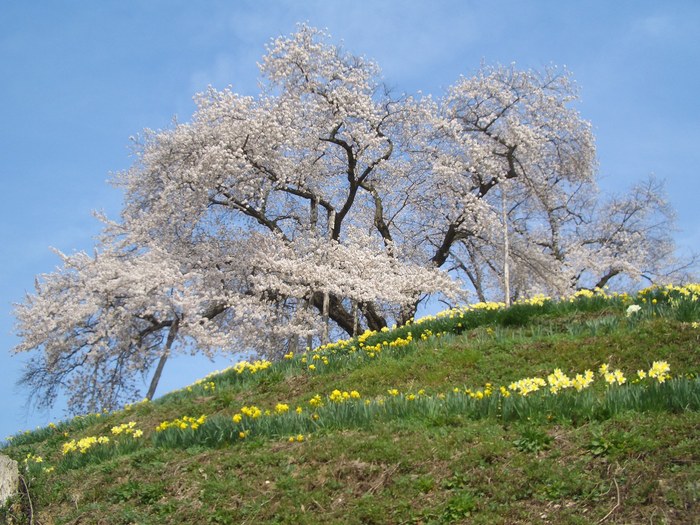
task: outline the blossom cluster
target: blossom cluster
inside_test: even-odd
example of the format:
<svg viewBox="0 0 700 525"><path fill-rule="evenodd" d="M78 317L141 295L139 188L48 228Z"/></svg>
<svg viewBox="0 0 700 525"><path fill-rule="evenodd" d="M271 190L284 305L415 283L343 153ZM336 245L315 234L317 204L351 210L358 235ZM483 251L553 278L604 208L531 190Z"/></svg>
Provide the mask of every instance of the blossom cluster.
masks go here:
<svg viewBox="0 0 700 525"><path fill-rule="evenodd" d="M628 307L626 311L626 315L627 317L631 317L638 313L640 310L641 312L641 306L634 304L633 304Z"/></svg>

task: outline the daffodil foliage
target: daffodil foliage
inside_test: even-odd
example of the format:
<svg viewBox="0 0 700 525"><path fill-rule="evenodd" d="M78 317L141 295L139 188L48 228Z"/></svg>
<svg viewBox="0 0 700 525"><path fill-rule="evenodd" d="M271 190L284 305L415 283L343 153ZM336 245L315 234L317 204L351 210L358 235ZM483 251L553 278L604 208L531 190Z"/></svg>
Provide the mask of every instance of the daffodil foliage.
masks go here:
<svg viewBox="0 0 700 525"><path fill-rule="evenodd" d="M36 351L24 379L49 405L60 390L68 390L73 411L92 411L138 397L136 377L159 363L147 397L151 398L165 359L172 351L251 351L278 357L330 329L351 334L411 319L419 302L429 294L457 295L466 289L501 300L504 288L521 297L540 292L562 294L590 282L603 284L617 274L637 277L663 258L649 257L650 213L663 207L647 195L598 205L595 194L595 150L591 127L575 110L576 93L569 72L552 67L540 72L483 66L473 77L462 77L440 97L395 95L386 88L377 64L333 45L328 34L303 25L295 35L273 39L260 63L260 95L251 97L212 88L196 96L197 109L190 121L159 131L147 130L135 140L135 164L114 179L126 196L120 219L105 222L105 231L95 255L63 255L63 269L38 279L36 292L17 308L19 352ZM505 279L508 262L513 287ZM645 208L639 202L658 204Z"/></svg>

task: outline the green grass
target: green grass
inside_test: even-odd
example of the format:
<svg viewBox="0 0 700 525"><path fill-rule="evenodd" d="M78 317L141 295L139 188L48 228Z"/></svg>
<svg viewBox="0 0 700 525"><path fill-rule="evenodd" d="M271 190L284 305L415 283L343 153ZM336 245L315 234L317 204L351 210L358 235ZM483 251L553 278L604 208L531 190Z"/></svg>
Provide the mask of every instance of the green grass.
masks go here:
<svg viewBox="0 0 700 525"><path fill-rule="evenodd" d="M1 451L20 461L37 523L196 524L282 523L297 524L583 523L692 523L700 498L700 380L700 317L696 288L682 289L646 291L636 297L581 296L570 301L521 304L509 309L477 309L462 311L294 356L257 372L228 370L189 388L113 413L83 417L15 436ZM557 367L570 377L591 368L598 379L581 393L569 388L554 396L544 389L523 397L506 387L523 377L545 377ZM18 497L0 512L0 522L29 524L27 499ZM650 378L635 383L636 373L663 359L670 364L672 378L662 383ZM63 454L64 443L90 436L108 436L110 443ZM597 370L604 363L624 371L628 383L608 387ZM164 421L207 415L195 428L155 430ZM141 438L111 435L111 427L132 421L145 433ZM260 407L262 415L232 420L244 405ZM327 397L336 389L349 398L336 403ZM628 318L625 310L633 302L643 309ZM309 404L318 394L324 406Z"/></svg>

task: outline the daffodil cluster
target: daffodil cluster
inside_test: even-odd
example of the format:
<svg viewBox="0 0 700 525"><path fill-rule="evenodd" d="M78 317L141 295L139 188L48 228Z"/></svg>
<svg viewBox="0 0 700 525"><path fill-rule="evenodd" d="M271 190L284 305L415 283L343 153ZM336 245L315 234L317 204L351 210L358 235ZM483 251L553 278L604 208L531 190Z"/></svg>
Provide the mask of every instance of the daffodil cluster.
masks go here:
<svg viewBox="0 0 700 525"><path fill-rule="evenodd" d="M328 365L330 356L338 354L354 354L360 352L370 358L374 358L381 354L383 350L402 347L410 344L416 339L423 341L443 336L447 332L439 332L421 325L433 321L444 319L456 320L465 319L470 312L487 311L497 311L507 308L506 304L502 302L480 302L447 310L415 320L407 322L403 330L397 330L396 325L391 328L385 327L378 331L366 330L355 338L351 339L343 339L322 345L313 349L309 348L298 356L292 351L284 355L284 360L292 360L298 358L308 371L317 371L320 364ZM567 298L561 298L573 302L579 299L598 298L621 298L625 301L629 300L628 294L609 293L599 287L593 290L580 290ZM513 304L543 307L552 302L551 298L540 294L532 297L520 300ZM583 377L569 386L580 389L585 388L588 381ZM415 325L416 329L412 331L405 331L410 325ZM461 329L463 324L457 323L457 328ZM488 333L494 333L490 328Z"/></svg>
<svg viewBox="0 0 700 525"><path fill-rule="evenodd" d="M47 474L53 472L56 468L53 466L45 466L44 460L42 456L31 454L33 453L28 453L23 461L26 470L29 475L32 475L40 471Z"/></svg>
<svg viewBox="0 0 700 525"><path fill-rule="evenodd" d="M336 403L342 403L348 400L353 399L360 399L361 397L358 391L354 390L350 391L341 391L335 388L328 397L329 401Z"/></svg>
<svg viewBox="0 0 700 525"><path fill-rule="evenodd" d="M431 338L439 338L444 336L447 335L447 332L435 332L435 333L431 330L430 329L426 329L421 333L420 338L422 341L426 341Z"/></svg>
<svg viewBox="0 0 700 525"><path fill-rule="evenodd" d="M320 395L321 394L315 394L309 401L309 405L314 408L316 408L320 407L324 404Z"/></svg>
<svg viewBox="0 0 700 525"><path fill-rule="evenodd" d="M602 375L608 385L613 385L617 384L620 385L624 384L627 380L623 373L620 369L616 369L611 371L608 364L602 364L599 369L600 374Z"/></svg>
<svg viewBox="0 0 700 525"><path fill-rule="evenodd" d="M115 436L122 435L126 435L130 436L134 438L138 438L143 435L143 431L136 428L136 422L132 421L111 428L111 434Z"/></svg>
<svg viewBox="0 0 700 525"><path fill-rule="evenodd" d="M216 390L216 386L215 382L211 381L207 381L201 380L196 382L193 386L200 386L204 391L205 392L213 392ZM192 390L192 386L191 386L186 389L191 392Z"/></svg>
<svg viewBox="0 0 700 525"><path fill-rule="evenodd" d="M242 414L252 419L256 419L262 415L261 409L255 406L244 406L239 410Z"/></svg>
<svg viewBox="0 0 700 525"><path fill-rule="evenodd" d="M594 380L594 374L591 370L587 370L582 374L577 374L571 382L571 386L573 386L579 392L586 388L588 388Z"/></svg>
<svg viewBox="0 0 700 525"><path fill-rule="evenodd" d="M155 428L158 433L170 428L176 428L182 430L190 429L195 430L201 426L206 421L207 417L206 415L202 415L198 418L187 416L169 421L164 421Z"/></svg>
<svg viewBox="0 0 700 525"><path fill-rule="evenodd" d="M577 291L569 297L569 301L572 302L579 298L592 298L597 296L602 297L607 297L606 293L600 288L595 288L594 290L582 289Z"/></svg>
<svg viewBox="0 0 700 525"><path fill-rule="evenodd" d="M31 453L28 453L24 459L23 461L26 466L30 463L43 463L44 460L41 456L35 455Z"/></svg>
<svg viewBox="0 0 700 525"><path fill-rule="evenodd" d="M305 351L299 354L291 351L284 355L284 360L292 360L297 359L309 371L319 370L319 364L328 365L332 356L340 354L344 355L361 353L370 358L378 357L385 349L394 349L410 345L416 338L425 341L447 335L444 331L437 331L421 325L433 321L444 319L456 320L465 319L470 312L502 310L506 308L506 304L501 302L480 302L447 310L412 321L408 321L402 329L384 327L378 331L367 329L355 338L349 339L341 339L331 343L324 344L312 349L307 347ZM582 290L570 297L571 302L580 298L597 297L615 297L619 294L608 295L602 288L593 290ZM543 295L537 295L530 298L519 300L514 304L543 307L553 300ZM416 325L416 329L412 331L405 330L412 325ZM457 328L461 329L463 324L457 323ZM585 382L578 382L579 387Z"/></svg>
<svg viewBox="0 0 700 525"><path fill-rule="evenodd" d="M286 413L289 411L289 405L284 403L277 403L275 407L275 413L279 415Z"/></svg>
<svg viewBox="0 0 700 525"><path fill-rule="evenodd" d="M638 297L645 303L654 301L654 299L659 300L669 300L673 298L683 298L694 302L700 300L700 283L690 283L683 286L678 286L670 284L663 286L651 286L638 292Z"/></svg>
<svg viewBox="0 0 700 525"><path fill-rule="evenodd" d="M441 319L456 319L463 318L468 312L481 310L494 311L506 308L506 304L502 302L480 302L445 310L432 315L425 316L413 321L413 324L418 325ZM548 299L541 296L546 300ZM538 302L540 296L538 296Z"/></svg>
<svg viewBox="0 0 700 525"><path fill-rule="evenodd" d="M227 423L221 420L198 433L173 433L166 435L159 442L170 446L204 442L210 443L233 439L243 440L252 434L281 437L294 443L306 440L305 432L312 432L317 428L328 428L367 422L375 418L398 417L408 414L467 412L479 417L524 417L539 413L545 403L548 417L553 417L549 411L558 411L556 398L561 398L562 415L573 405L567 403L575 393L589 388L597 377L609 386L625 384L625 389L608 389L604 397L625 394L627 388L645 388L626 385L627 381L621 369L612 370L607 363L600 366L598 373L588 370L569 376L559 367L544 377L525 377L506 386L487 383L481 388L473 389L457 386L446 392L426 393L425 389L402 391L396 387L387 388L382 395L366 399L356 390L335 389L327 394L318 393L309 399L306 408L281 401L271 404L268 408L251 405L242 406ZM638 371L639 377L654 379L660 383L670 378L670 366L664 361L653 362L649 371ZM196 428L197 421L192 418L184 418L161 424L159 431L168 428ZM598 395L587 395L581 398L589 411L600 405ZM571 396L562 396L563 391L572 392ZM197 423L203 423L205 415Z"/></svg>
<svg viewBox="0 0 700 525"><path fill-rule="evenodd" d="M482 389L473 390L468 388L464 389L460 389L459 387L454 387L452 391L453 394L462 394L472 399L476 399L480 400L491 396L493 392L493 387L491 383L487 383L482 391ZM443 394L438 394L438 399L445 399L446 396ZM499 387L501 392L505 391L504 387Z"/></svg>
<svg viewBox="0 0 700 525"><path fill-rule="evenodd" d="M257 360L251 363L246 361L242 361L231 367L239 374L247 373L254 374L267 369L272 365L272 362L267 360Z"/></svg>
<svg viewBox="0 0 700 525"><path fill-rule="evenodd" d="M84 454L93 447L100 445L107 445L111 440L106 436L90 436L77 440L72 440L63 444L62 449L63 456L73 452L77 452Z"/></svg>
<svg viewBox="0 0 700 525"><path fill-rule="evenodd" d="M572 379L562 372L558 367L554 372L547 377L547 382L551 393L556 394L564 389L570 388L574 388L579 392L591 385L594 380L594 374L591 370L587 370L582 374L578 374Z"/></svg>
<svg viewBox="0 0 700 525"><path fill-rule="evenodd" d="M225 373L233 371L238 375L249 374L253 375L267 369L272 366L272 362L268 360L258 360L251 362L245 361L241 361L230 367L212 372L185 388L186 392L192 392L195 387L200 387L206 392L214 392L216 389L216 384L212 379ZM290 356L293 357L293 352Z"/></svg>
<svg viewBox="0 0 700 525"><path fill-rule="evenodd" d="M656 379L659 383L663 383L672 376L669 375L670 369L670 365L665 361L653 362L652 366L647 373L648 377Z"/></svg>
<svg viewBox="0 0 700 525"><path fill-rule="evenodd" d="M539 390L547 385L547 383L543 378L537 377L527 377L511 383L508 388L512 391L516 392L522 396L526 396L531 393Z"/></svg>

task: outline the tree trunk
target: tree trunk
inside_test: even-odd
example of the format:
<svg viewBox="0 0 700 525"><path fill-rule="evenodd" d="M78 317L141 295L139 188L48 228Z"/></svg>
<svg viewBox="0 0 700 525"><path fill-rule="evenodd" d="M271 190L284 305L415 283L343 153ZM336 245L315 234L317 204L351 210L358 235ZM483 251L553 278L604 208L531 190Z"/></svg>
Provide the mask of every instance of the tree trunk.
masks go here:
<svg viewBox="0 0 700 525"><path fill-rule="evenodd" d="M398 325L404 325L413 320L417 311L419 301L417 300L412 303L408 304L401 308L400 312L400 316L398 320Z"/></svg>
<svg viewBox="0 0 700 525"><path fill-rule="evenodd" d="M507 308L509 307L511 302L510 281L509 258L510 253L509 244L508 227L507 216L505 187L501 185L502 209L503 234L504 248L503 280L504 284L504 302Z"/></svg>
<svg viewBox="0 0 700 525"><path fill-rule="evenodd" d="M352 337L354 328L354 321L352 313L347 311L338 297L329 293L329 318L333 320L345 333ZM372 303L362 303L361 310L367 321L367 327L371 330L378 331L387 326L387 322L385 318L379 314ZM324 297L324 293L320 292L315 292L311 298L311 303L319 312L323 313Z"/></svg>
<svg viewBox="0 0 700 525"><path fill-rule="evenodd" d="M608 282L611 279L620 273L620 272L621 271L613 269L615 270L610 270L607 274L601 277L599 281L595 284L594 289L597 288L603 288Z"/></svg>
<svg viewBox="0 0 700 525"><path fill-rule="evenodd" d="M329 329L329 318L330 296L328 292L323 293L322 315L323 331L321 339L321 343L325 345L330 342Z"/></svg>
<svg viewBox="0 0 700 525"><path fill-rule="evenodd" d="M353 327L352 334L353 338L354 337L358 336L359 318L358 305L357 301L352 300L352 305Z"/></svg>
<svg viewBox="0 0 700 525"><path fill-rule="evenodd" d="M387 322L385 318L378 313L376 309L372 303L365 303L364 305L363 312L367 321L369 330L378 331L387 326Z"/></svg>
<svg viewBox="0 0 700 525"><path fill-rule="evenodd" d="M174 343L179 327L179 321L176 319L170 327L165 347L159 361L155 372L150 384L146 397L149 401L152 400L161 376L165 363L169 356L172 345Z"/></svg>

